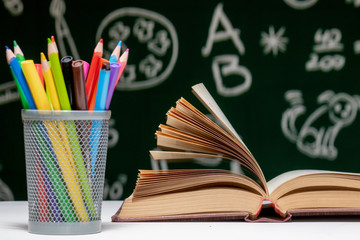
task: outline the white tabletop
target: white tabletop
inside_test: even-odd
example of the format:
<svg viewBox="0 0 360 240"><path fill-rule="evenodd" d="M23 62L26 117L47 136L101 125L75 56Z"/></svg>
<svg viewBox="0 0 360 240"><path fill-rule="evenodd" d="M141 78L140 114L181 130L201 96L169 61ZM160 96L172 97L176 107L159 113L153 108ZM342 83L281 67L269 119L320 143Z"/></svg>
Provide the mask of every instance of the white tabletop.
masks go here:
<svg viewBox="0 0 360 240"><path fill-rule="evenodd" d="M115 223L111 222L111 217L118 209L122 203L121 201L104 201L102 209L102 230L100 233L88 235L60 235L62 236L30 234L27 230L28 225L28 215L27 202L23 201L17 201L13 202L0 202L0 239L5 240L9 239L13 240L42 239L99 239L134 240L138 239L145 240L154 239L159 240L164 239L168 240L177 239L182 239L186 240L191 239L201 240L218 239L224 240L231 239L261 239L265 240L274 239L301 239L305 240L314 239L321 240L338 239L360 239L360 223L359 219L345 220L347 219L320 219L308 221L301 221L297 220L287 223L257 223L235 222L219 222L175 223Z"/></svg>

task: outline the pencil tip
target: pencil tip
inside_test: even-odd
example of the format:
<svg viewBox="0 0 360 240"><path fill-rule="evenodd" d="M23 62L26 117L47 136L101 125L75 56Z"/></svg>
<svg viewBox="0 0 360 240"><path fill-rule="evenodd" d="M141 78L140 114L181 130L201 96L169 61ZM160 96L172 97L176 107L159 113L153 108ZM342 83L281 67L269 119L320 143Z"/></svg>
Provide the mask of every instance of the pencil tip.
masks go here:
<svg viewBox="0 0 360 240"><path fill-rule="evenodd" d="M9 50L11 49L7 46L5 46L6 51L7 50Z"/></svg>
<svg viewBox="0 0 360 240"><path fill-rule="evenodd" d="M16 40L13 40L13 43L14 47L18 46Z"/></svg>
<svg viewBox="0 0 360 240"><path fill-rule="evenodd" d="M50 43L52 43L51 39L49 38L47 38L48 45Z"/></svg>
<svg viewBox="0 0 360 240"><path fill-rule="evenodd" d="M121 48L122 43L121 39L118 43L118 47L119 45Z"/></svg>
<svg viewBox="0 0 360 240"><path fill-rule="evenodd" d="M101 43L103 43L103 39L102 38L98 41Z"/></svg>
<svg viewBox="0 0 360 240"><path fill-rule="evenodd" d="M129 48L128 49L127 47L126 52L129 52Z"/></svg>

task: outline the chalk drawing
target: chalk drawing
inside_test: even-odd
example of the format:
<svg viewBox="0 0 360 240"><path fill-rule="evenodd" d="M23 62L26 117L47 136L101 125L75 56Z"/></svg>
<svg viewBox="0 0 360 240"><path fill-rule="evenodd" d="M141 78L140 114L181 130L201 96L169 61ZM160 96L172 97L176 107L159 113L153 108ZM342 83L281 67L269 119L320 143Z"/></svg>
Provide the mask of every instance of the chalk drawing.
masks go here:
<svg viewBox="0 0 360 240"><path fill-rule="evenodd" d="M104 50L104 54L110 54L118 41L122 40L123 44L121 49L126 50L126 44L131 42L130 55L125 71L116 88L118 90L123 90L132 91L146 89L154 87L162 83L169 77L172 72L178 57L178 37L175 29L172 23L162 15L155 12L144 9L131 7L125 7L114 11L107 15L101 22L97 30L96 39L104 38L104 42L109 41L113 42ZM136 55L138 64L133 64L130 57ZM145 49L141 51L132 51L131 49Z"/></svg>
<svg viewBox="0 0 360 240"><path fill-rule="evenodd" d="M60 55L65 56L66 56L70 55L74 57L74 59L80 59L80 57L76 47L75 42L71 34L70 30L64 17L64 16L66 9L65 1L63 0L53 0L51 1L49 10L50 14L55 20L56 41L59 51ZM65 42L66 40L70 49L70 53L69 55L66 49Z"/></svg>
<svg viewBox="0 0 360 240"><path fill-rule="evenodd" d="M318 1L319 0L284 0L285 3L289 6L295 9L300 10L305 10L315 5Z"/></svg>
<svg viewBox="0 0 360 240"><path fill-rule="evenodd" d="M335 160L338 155L338 150L335 145L336 138L342 129L351 125L354 121L360 106L360 96L356 95L352 96L346 93L338 93L336 94L330 90L325 91L318 96L317 101L320 106L307 116L303 116L306 112L306 107L303 105L302 92L298 90L290 90L285 93L285 99L290 103L290 107L282 114L281 125L282 131L285 137L291 142L295 143L300 152L312 158L316 158L330 160ZM306 117L305 121L302 124L298 121ZM322 122L326 119L327 125ZM299 129L295 126L301 126Z"/></svg>
<svg viewBox="0 0 360 240"><path fill-rule="evenodd" d="M286 51L286 44L289 42L288 38L283 36L285 32L285 27L281 27L276 33L273 25L269 27L269 31L268 33L264 32L261 32L261 38L260 43L264 48L264 55L268 55L271 51L274 56L277 56L279 51L285 53Z"/></svg>
<svg viewBox="0 0 360 240"><path fill-rule="evenodd" d="M4 6L7 11L13 16L15 17L19 16L23 13L24 7L24 5L22 1L20 0L3 0Z"/></svg>

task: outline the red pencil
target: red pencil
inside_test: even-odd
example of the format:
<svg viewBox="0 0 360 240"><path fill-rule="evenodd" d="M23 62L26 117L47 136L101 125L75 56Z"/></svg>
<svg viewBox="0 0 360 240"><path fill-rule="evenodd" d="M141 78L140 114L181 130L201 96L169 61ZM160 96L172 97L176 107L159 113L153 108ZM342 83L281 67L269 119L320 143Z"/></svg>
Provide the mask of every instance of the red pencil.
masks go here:
<svg viewBox="0 0 360 240"><path fill-rule="evenodd" d="M103 50L103 39L100 39L96 46L94 50L93 56L90 65L90 67L86 81L86 93L88 102L89 110L91 110L90 107L91 100L95 102L96 92L94 97L94 89L96 86L98 79L100 68L100 59L102 58Z"/></svg>

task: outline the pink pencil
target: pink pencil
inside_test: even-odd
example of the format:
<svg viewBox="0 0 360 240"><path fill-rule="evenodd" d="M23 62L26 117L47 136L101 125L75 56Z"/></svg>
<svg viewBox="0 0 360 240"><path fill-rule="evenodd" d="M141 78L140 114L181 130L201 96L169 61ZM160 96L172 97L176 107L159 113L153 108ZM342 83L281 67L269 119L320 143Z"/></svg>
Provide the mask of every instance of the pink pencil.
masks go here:
<svg viewBox="0 0 360 240"><path fill-rule="evenodd" d="M120 68L118 76L116 82L114 86L114 88L116 87L122 75L127 64L129 52L129 51L128 47L123 54L121 56L118 61L119 64L120 62Z"/></svg>
<svg viewBox="0 0 360 240"><path fill-rule="evenodd" d="M84 75L85 79L87 79L87 76L89 68L89 63L85 61L83 61Z"/></svg>

